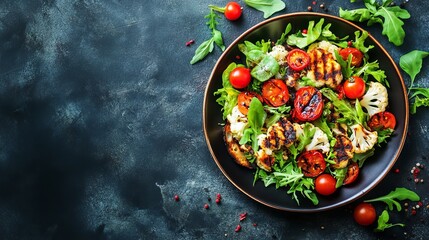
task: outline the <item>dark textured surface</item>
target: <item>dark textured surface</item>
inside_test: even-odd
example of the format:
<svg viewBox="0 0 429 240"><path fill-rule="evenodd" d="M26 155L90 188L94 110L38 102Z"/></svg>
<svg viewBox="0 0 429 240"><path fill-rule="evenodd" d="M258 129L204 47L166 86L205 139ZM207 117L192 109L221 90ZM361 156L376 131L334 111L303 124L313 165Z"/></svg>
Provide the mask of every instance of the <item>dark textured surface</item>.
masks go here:
<svg viewBox="0 0 429 240"><path fill-rule="evenodd" d="M1 1L0 6L0 198L0 233L2 239L287 239L427 239L428 208L419 209L415 216L403 211L392 215L391 222L404 222L405 228L394 227L376 235L372 229L357 226L352 219L353 204L328 212L300 215L275 211L251 200L232 186L215 165L205 143L202 127L202 110L203 92L212 68L221 53L217 48L203 61L195 65L188 64L197 46L211 35L204 24L209 4L224 5L225 1L161 1L147 0L141 1L51 0L47 1ZM428 110L424 109L410 117L409 135L403 151L394 168L399 168L401 173L390 173L366 198L383 195L396 187L407 187L419 193L425 208L429 201L428 183L416 184L409 180L411 168L418 162L428 165ZM410 0L406 6L412 17L405 21L406 35L404 46L396 47L388 42L378 26L364 27L384 45L398 64L400 56L414 49L429 50L428 18L425 0ZM263 20L262 13L245 6L242 19L236 22L219 19L219 29L223 32L226 46L247 29ZM339 7L351 9L361 7L362 3L339 0L325 2L329 14L338 15ZM312 1L285 1L286 9L275 15L307 10ZM429 86L429 69L425 63L415 83L421 86ZM247 211L248 217L242 223L242 232L233 232L239 221L239 214ZM217 192L223 195L221 206L213 203ZM428 181L428 170L424 169L420 175ZM326 12L318 7L321 1L317 1L313 11ZM190 47L184 46L191 38L197 42ZM172 199L176 193L182 198L178 203ZM210 203L210 210L203 209L205 203ZM380 213L383 205L377 205Z"/></svg>

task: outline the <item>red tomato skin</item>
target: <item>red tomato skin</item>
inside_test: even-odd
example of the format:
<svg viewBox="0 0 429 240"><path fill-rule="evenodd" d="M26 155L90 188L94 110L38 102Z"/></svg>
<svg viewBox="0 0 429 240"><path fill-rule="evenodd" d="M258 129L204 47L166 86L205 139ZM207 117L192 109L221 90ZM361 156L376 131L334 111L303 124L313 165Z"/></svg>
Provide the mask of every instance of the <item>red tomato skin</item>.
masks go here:
<svg viewBox="0 0 429 240"><path fill-rule="evenodd" d="M359 98L363 96L365 92L365 86L366 88L365 82L362 78L355 76L353 76L346 80L343 85L343 91L347 98L351 99L355 99Z"/></svg>
<svg viewBox="0 0 429 240"><path fill-rule="evenodd" d="M363 202L357 205L354 210L353 216L355 221L360 225L364 226L368 226L374 223L376 219L377 216L376 211L372 204Z"/></svg>
<svg viewBox="0 0 429 240"><path fill-rule="evenodd" d="M251 78L250 69L243 67L238 67L234 69L233 69L230 74L229 77L230 82L233 87L238 89L242 89L247 87L251 81Z"/></svg>
<svg viewBox="0 0 429 240"><path fill-rule="evenodd" d="M360 169L359 170L359 166L356 162L352 162L348 167L346 176L343 182L343 185L347 185L352 183L355 182L358 177Z"/></svg>
<svg viewBox="0 0 429 240"><path fill-rule="evenodd" d="M283 80L277 79L272 79L265 82L264 83L262 87L262 96L264 100L264 102L273 107L278 107L283 105L287 103L288 102L290 97L288 89L286 85Z"/></svg>
<svg viewBox="0 0 429 240"><path fill-rule="evenodd" d="M294 49L290 51L287 56L287 61L290 68L295 71L300 71L307 67L310 61L310 56L304 51L300 49Z"/></svg>
<svg viewBox="0 0 429 240"><path fill-rule="evenodd" d="M316 88L309 86L300 88L296 93L294 103L295 117L301 121L305 122L306 121L313 121L317 119L322 115L323 109L323 103L322 94ZM316 99L313 99L313 95L315 95Z"/></svg>
<svg viewBox="0 0 429 240"><path fill-rule="evenodd" d="M391 129L395 129L396 125L396 117L391 113L387 111L383 112L381 112L376 114L371 117L368 123L368 126L374 131L378 129L385 129L389 128Z"/></svg>
<svg viewBox="0 0 429 240"><path fill-rule="evenodd" d="M263 102L263 100L261 96L257 93L249 91L242 91L238 96L237 102L238 106L238 109L242 114L247 115L251 100L255 97L259 99L259 101Z"/></svg>
<svg viewBox="0 0 429 240"><path fill-rule="evenodd" d="M336 190L336 180L332 175L325 173L318 176L315 181L315 186L316 192L322 195L327 196L333 194Z"/></svg>
<svg viewBox="0 0 429 240"><path fill-rule="evenodd" d="M235 20L239 19L242 13L242 8L238 3L234 2L230 2L226 4L225 8L224 17L231 21L235 21Z"/></svg>
<svg viewBox="0 0 429 240"><path fill-rule="evenodd" d="M311 150L303 153L298 157L297 161L297 165L301 168L304 175L304 176L309 177L316 177L318 176L325 171L326 167L326 163L323 156L319 151L315 150Z"/></svg>
<svg viewBox="0 0 429 240"><path fill-rule="evenodd" d="M339 53L343 59L343 60L347 61L349 55L351 54L352 56L352 60L351 65L354 66L360 66L364 57L362 52L361 51L357 49L352 47L348 47L340 50Z"/></svg>

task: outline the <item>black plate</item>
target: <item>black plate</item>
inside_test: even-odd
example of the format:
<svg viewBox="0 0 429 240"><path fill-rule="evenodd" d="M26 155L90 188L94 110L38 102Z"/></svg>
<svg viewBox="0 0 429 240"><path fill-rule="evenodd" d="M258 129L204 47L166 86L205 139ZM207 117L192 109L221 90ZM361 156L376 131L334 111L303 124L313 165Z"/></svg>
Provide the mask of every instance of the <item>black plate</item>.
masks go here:
<svg viewBox="0 0 429 240"><path fill-rule="evenodd" d="M325 18L325 24L331 23L331 31L341 37L347 35L354 40L354 32L358 30L363 31L363 29L354 24L335 16L323 14L306 12L282 15L262 22L249 29L236 39L225 51L219 59L212 72L206 88L203 107L203 124L206 141L214 160L222 172L230 182L249 197L263 204L276 209L297 212L315 212L340 207L361 197L373 188L384 178L396 161L402 149L406 136L409 116L408 105L408 100L404 83L397 66L384 48L370 34L366 43L376 46L369 52L371 61L378 59L381 69L385 70L390 85L388 89L389 97L389 110L397 117L397 125L395 133L386 146L377 149L375 155L367 160L357 181L351 186L343 187L333 195L327 197L319 196L320 203L315 207L308 199L300 198L300 206L282 189L276 190L274 186L266 188L260 180L253 186L253 175L254 171L240 166L229 156L223 138L221 123L223 123L220 105L216 104L216 98L213 94L216 90L222 87L221 75L224 70L231 62L236 61L235 56L240 55L237 45L247 40L253 43L262 39L276 41L281 35L288 23L292 24L293 29L291 33L306 28L311 20L318 22L321 18Z"/></svg>

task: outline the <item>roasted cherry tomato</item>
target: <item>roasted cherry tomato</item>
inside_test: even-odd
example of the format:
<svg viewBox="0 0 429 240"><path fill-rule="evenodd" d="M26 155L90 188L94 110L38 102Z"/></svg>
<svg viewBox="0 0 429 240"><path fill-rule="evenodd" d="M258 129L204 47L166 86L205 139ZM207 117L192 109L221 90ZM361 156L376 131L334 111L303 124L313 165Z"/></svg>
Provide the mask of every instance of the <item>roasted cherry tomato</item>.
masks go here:
<svg viewBox="0 0 429 240"><path fill-rule="evenodd" d="M294 105L295 117L301 121L313 121L320 117L323 111L323 103L322 94L316 88L309 86L300 88L295 95Z"/></svg>
<svg viewBox="0 0 429 240"><path fill-rule="evenodd" d="M286 104L289 99L289 92L287 87L284 81L279 79L273 79L266 81L262 86L262 96L266 103L271 106L276 107L282 106L282 105Z"/></svg>
<svg viewBox="0 0 429 240"><path fill-rule="evenodd" d="M310 61L310 57L305 51L298 49L294 49L290 51L287 56L287 62L290 68L295 71L300 71L307 67Z"/></svg>
<svg viewBox="0 0 429 240"><path fill-rule="evenodd" d="M234 88L241 89L247 87L251 81L251 78L250 69L243 67L237 67L231 71L229 75L229 79L231 84Z"/></svg>
<svg viewBox="0 0 429 240"><path fill-rule="evenodd" d="M333 194L336 190L336 180L332 175L325 173L317 177L315 181L315 188L316 192L322 195L326 195L325 196Z"/></svg>
<svg viewBox="0 0 429 240"><path fill-rule="evenodd" d="M345 94L343 84L341 84L336 87L336 91L338 95L338 97L340 100L344 98Z"/></svg>
<svg viewBox="0 0 429 240"><path fill-rule="evenodd" d="M241 17L242 12L242 8L238 3L234 2L230 2L226 4L225 8L224 15L227 19L232 21L236 20Z"/></svg>
<svg viewBox="0 0 429 240"><path fill-rule="evenodd" d="M363 96L365 92L365 81L361 78L357 76L353 76L346 80L343 85L344 92L347 98L351 99L355 99L359 98Z"/></svg>
<svg viewBox="0 0 429 240"><path fill-rule="evenodd" d="M353 215L356 222L361 225L366 226L370 225L375 222L377 215L376 216L376 211L372 204L363 202L357 205L354 210L354 214Z"/></svg>
<svg viewBox="0 0 429 240"><path fill-rule="evenodd" d="M348 166L346 176L343 182L343 185L345 185L353 183L357 178L359 174L359 165L355 162L353 162Z"/></svg>
<svg viewBox="0 0 429 240"><path fill-rule="evenodd" d="M349 47L340 50L339 53L343 59L347 61L349 55L352 55L351 66L360 66L362 62L363 58L363 53L359 50L355 48L351 47Z"/></svg>
<svg viewBox="0 0 429 240"><path fill-rule="evenodd" d="M258 94L254 92L246 91L242 92L238 95L238 108L241 113L245 115L247 115L248 111L251 101L254 97L256 97L262 102L263 102L263 98Z"/></svg>
<svg viewBox="0 0 429 240"><path fill-rule="evenodd" d="M379 129L388 129L386 128L394 129L396 125L396 119L394 115L392 113L385 111L386 112L381 112L373 115L370 119L368 123L368 125L373 131Z"/></svg>
<svg viewBox="0 0 429 240"><path fill-rule="evenodd" d="M298 157L297 162L298 167L300 167L304 176L309 177L316 177L325 171L326 167L326 163L323 156L319 151L315 150L311 150L303 153Z"/></svg>

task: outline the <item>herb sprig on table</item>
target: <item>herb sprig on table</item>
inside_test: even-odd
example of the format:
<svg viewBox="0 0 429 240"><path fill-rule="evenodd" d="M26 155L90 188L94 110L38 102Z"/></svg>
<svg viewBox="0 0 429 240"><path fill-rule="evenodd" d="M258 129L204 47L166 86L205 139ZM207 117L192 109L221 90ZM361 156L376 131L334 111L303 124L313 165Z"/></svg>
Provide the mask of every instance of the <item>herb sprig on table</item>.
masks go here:
<svg viewBox="0 0 429 240"><path fill-rule="evenodd" d="M399 46L403 44L405 36L405 32L403 28L404 22L400 19L407 19L411 17L408 11L398 6L392 6L393 0L382 0L381 4L375 0L363 0L366 8L362 8L351 10L344 10L340 7L339 16L347 20L361 22L367 22L367 25L370 26L377 22L383 26L382 34L387 36L390 42L397 46Z"/></svg>

